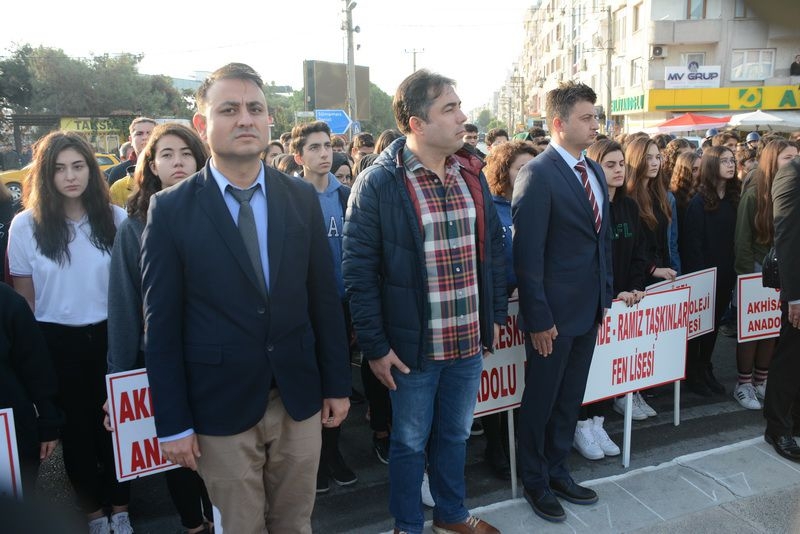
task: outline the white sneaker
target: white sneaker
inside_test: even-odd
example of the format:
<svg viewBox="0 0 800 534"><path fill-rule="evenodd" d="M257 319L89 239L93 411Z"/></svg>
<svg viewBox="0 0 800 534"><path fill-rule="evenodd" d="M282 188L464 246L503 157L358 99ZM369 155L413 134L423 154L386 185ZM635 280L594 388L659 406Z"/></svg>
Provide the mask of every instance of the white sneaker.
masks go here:
<svg viewBox="0 0 800 534"><path fill-rule="evenodd" d="M646 420L648 415L642 411L641 407L637 404L635 394L634 396L632 406L632 419L637 421ZM613 405L613 410L620 414L624 416L625 414L626 396L614 398Z"/></svg>
<svg viewBox="0 0 800 534"><path fill-rule="evenodd" d="M604 421L604 417L594 416L590 422L592 426L591 428L595 441L602 450L605 456L615 456L620 454L620 448L611 439L603 427Z"/></svg>
<svg viewBox="0 0 800 534"><path fill-rule="evenodd" d="M89 534L110 534L109 519L104 516L99 518L89 521L88 526Z"/></svg>
<svg viewBox="0 0 800 534"><path fill-rule="evenodd" d="M649 405L646 402L640 392L637 391L633 396L633 403L639 406L640 410L648 417L653 417L657 416L657 412Z"/></svg>
<svg viewBox="0 0 800 534"><path fill-rule="evenodd" d="M423 479L421 487L421 499L424 505L431 507L435 507L435 502L432 496L430 489L429 478L426 471L423 476Z"/></svg>
<svg viewBox="0 0 800 534"><path fill-rule="evenodd" d="M763 402L765 398L766 389L767 385L767 380L759 384L754 384L754 387L757 399Z"/></svg>
<svg viewBox="0 0 800 534"><path fill-rule="evenodd" d="M578 421L576 426L573 443L573 446L581 455L590 460L598 460L604 458L604 452L600 446L596 443L593 431L593 421L590 419L582 421Z"/></svg>
<svg viewBox="0 0 800 534"><path fill-rule="evenodd" d="M121 513L111 514L110 529L114 534L135 534L129 520L129 516L127 512L119 512Z"/></svg>
<svg viewBox="0 0 800 534"><path fill-rule="evenodd" d="M757 397L756 388L750 383L745 383L743 384L737 384L733 392L733 396L739 403L744 408L752 410L757 410L761 409L761 405Z"/></svg>

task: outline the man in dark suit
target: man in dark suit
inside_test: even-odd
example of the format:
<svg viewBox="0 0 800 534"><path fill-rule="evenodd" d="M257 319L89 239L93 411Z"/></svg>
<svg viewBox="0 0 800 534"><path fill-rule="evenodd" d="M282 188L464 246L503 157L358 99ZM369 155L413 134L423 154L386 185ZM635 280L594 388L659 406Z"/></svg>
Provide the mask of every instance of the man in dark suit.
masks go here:
<svg viewBox="0 0 800 534"><path fill-rule="evenodd" d="M591 504L597 501L596 492L574 483L566 466L595 344L596 330L606 308L610 307L613 291L609 226L609 200L603 172L599 165L583 156L583 152L595 139L599 125L594 104L597 96L589 86L569 82L547 93L546 109L552 139L548 148L521 169L515 181L512 203L514 266L518 281L522 328L526 334L526 385L520 410L519 455L525 494L535 513L550 521L564 521L565 513L556 496L577 504Z"/></svg>
<svg viewBox="0 0 800 534"><path fill-rule="evenodd" d="M263 166L259 157L268 144L267 106L259 75L246 65L233 63L214 72L198 90L194 125L208 145L212 156L203 170L152 198L142 245L142 264L145 325L145 352L158 436L164 456L172 462L198 470L220 512L226 533L310 532L321 440L321 426L337 427L348 414L351 379L344 319L320 208L312 186Z"/></svg>
<svg viewBox="0 0 800 534"><path fill-rule="evenodd" d="M767 421L765 440L773 446L778 454L788 459L800 462L800 449L792 436L800 433L800 408L798 404L800 396L800 311L800 157L796 157L776 173L772 187L774 226L774 241L780 277L781 292L780 296L782 312L780 338L770 368L770 375L765 396L764 414Z"/></svg>

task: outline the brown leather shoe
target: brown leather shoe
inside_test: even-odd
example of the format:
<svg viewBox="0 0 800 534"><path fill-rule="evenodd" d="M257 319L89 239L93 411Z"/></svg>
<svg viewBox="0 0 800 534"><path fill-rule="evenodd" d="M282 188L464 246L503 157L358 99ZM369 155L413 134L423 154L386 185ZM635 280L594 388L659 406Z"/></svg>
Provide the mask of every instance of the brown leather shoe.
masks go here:
<svg viewBox="0 0 800 534"><path fill-rule="evenodd" d="M445 524L434 520L432 529L435 534L500 534L500 531L486 522L474 516L469 516L464 522L451 524Z"/></svg>

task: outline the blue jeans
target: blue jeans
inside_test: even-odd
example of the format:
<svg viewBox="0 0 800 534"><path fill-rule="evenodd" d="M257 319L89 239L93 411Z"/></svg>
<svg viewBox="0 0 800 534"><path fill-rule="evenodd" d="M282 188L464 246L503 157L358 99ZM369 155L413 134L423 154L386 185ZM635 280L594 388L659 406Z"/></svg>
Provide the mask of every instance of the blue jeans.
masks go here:
<svg viewBox="0 0 800 534"><path fill-rule="evenodd" d="M467 358L441 361L426 361L422 370L412 370L407 376L393 369L393 377L398 389L390 391L393 417L389 468L390 482L390 511L395 519L395 527L413 534L421 533L425 524L420 490L426 463L426 446L430 435L428 468L431 492L436 504L433 514L434 519L446 523L463 522L470 514L464 505L465 493L464 473L466 446L475 407L483 363L482 355Z"/></svg>

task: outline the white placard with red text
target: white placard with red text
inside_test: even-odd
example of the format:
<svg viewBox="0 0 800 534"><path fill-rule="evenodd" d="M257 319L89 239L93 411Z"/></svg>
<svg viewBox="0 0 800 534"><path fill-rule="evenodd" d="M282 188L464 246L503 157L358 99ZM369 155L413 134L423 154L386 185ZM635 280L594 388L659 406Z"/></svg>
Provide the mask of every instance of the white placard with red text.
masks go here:
<svg viewBox="0 0 800 534"><path fill-rule="evenodd" d="M717 268L713 268L686 274L678 277L672 282L668 281L652 284L646 288L646 293L658 292L666 290L687 287L691 289L689 304L689 331L688 338L692 339L713 331L714 327Z"/></svg>
<svg viewBox="0 0 800 534"><path fill-rule="evenodd" d="M691 319L689 311L690 289L686 287L657 293L648 293L641 302L629 308L623 301L615 300L598 329L597 343L593 356L583 402L588 403L682 379L685 374L686 344L689 324Z"/></svg>
<svg viewBox="0 0 800 534"><path fill-rule="evenodd" d="M493 355L483 359L484 367L481 376L477 402L474 413L475 417L506 411L519 406L521 402L525 379L524 378L526 357L524 346L524 335L517 326L518 314L518 300L514 299L509 301L508 316L506 323L500 330L498 342L498 347Z"/></svg>
<svg viewBox="0 0 800 534"><path fill-rule="evenodd" d="M12 408L0 409L0 497L22 499L22 490L16 434Z"/></svg>
<svg viewBox="0 0 800 534"><path fill-rule="evenodd" d="M779 336L781 323L780 289L763 287L761 273L738 276L737 294L738 298L737 311L737 337L739 343L771 338Z"/></svg>
<svg viewBox="0 0 800 534"><path fill-rule="evenodd" d="M180 467L167 461L162 457L155 427L148 379L145 369L140 369L106 375L109 413L114 431L113 440L117 480L124 481L161 472Z"/></svg>

